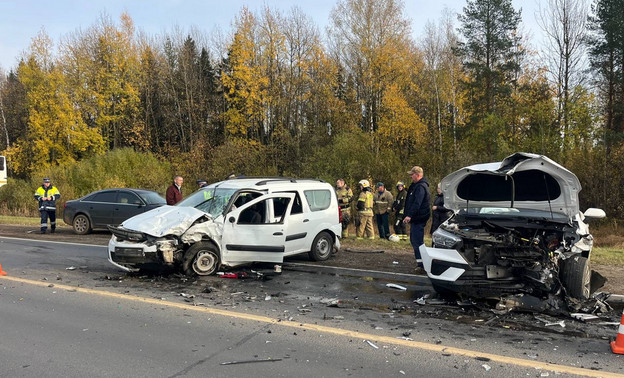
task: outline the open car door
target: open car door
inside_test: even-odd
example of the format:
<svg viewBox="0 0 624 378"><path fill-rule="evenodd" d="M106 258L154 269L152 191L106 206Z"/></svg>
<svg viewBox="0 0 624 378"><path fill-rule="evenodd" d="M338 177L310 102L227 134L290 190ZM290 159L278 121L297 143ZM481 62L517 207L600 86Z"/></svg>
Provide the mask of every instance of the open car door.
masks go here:
<svg viewBox="0 0 624 378"><path fill-rule="evenodd" d="M282 263L285 250L285 242L288 219L291 211L295 193L272 193L263 195L248 202L225 215L222 239L222 259L224 263L261 262ZM275 198L282 203L287 203L286 211L279 217L274 216L271 203Z"/></svg>

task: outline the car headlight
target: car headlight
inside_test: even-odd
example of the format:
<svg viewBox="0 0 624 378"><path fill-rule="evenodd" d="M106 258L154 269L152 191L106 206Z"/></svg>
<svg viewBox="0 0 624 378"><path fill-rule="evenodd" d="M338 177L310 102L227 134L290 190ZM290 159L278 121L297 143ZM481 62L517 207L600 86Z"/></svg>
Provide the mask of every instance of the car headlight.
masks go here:
<svg viewBox="0 0 624 378"><path fill-rule="evenodd" d="M432 236L433 246L439 248L456 249L460 249L462 244L462 239L458 236L449 232L439 228L434 232Z"/></svg>

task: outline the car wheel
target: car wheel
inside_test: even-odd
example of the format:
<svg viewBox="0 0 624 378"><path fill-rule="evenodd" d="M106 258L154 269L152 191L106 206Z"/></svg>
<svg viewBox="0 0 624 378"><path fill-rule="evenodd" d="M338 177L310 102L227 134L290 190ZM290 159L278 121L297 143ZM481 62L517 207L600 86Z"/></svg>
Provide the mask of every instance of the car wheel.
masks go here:
<svg viewBox="0 0 624 378"><path fill-rule="evenodd" d="M310 259L314 261L323 261L327 260L331 256L334 246L333 239L329 233L325 232L320 232L313 241L311 250L309 254Z"/></svg>
<svg viewBox="0 0 624 378"><path fill-rule="evenodd" d="M73 229L76 234L83 235L87 234L91 231L91 227L89 219L86 215L82 214L80 214L75 217L74 218L72 223Z"/></svg>
<svg viewBox="0 0 624 378"><path fill-rule="evenodd" d="M220 266L220 260L218 251L214 244L207 242L200 242L191 246L184 255L182 266L183 272L188 276L206 276L214 274Z"/></svg>
<svg viewBox="0 0 624 378"><path fill-rule="evenodd" d="M566 260L562 261L562 265L560 275L562 283L566 290L568 295L574 298L581 299L588 299L590 295L591 272L588 258L577 256Z"/></svg>

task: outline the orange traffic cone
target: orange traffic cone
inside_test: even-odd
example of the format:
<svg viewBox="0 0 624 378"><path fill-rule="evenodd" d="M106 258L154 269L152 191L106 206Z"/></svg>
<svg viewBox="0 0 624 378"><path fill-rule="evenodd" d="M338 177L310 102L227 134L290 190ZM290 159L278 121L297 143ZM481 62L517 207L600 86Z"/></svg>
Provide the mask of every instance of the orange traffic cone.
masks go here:
<svg viewBox="0 0 624 378"><path fill-rule="evenodd" d="M2 268L1 263L0 266L0 275L5 276L3 275L7 275L7 272L3 271Z"/></svg>
<svg viewBox="0 0 624 378"><path fill-rule="evenodd" d="M616 338L616 340L611 342L611 348L613 353L620 354L624 354L624 311L622 317L619 327L618 334Z"/></svg>

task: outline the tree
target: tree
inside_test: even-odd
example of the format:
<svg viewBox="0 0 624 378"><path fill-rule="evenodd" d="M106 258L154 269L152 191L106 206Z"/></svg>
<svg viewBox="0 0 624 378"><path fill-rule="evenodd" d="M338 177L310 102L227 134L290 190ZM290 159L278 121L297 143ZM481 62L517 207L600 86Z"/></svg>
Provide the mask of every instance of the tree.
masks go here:
<svg viewBox="0 0 624 378"><path fill-rule="evenodd" d="M597 75L597 82L604 105L604 113L605 125L604 142L608 154L612 146L621 142L624 136L624 2L617 0L596 0L592 6L592 14L589 20L592 34L589 38L590 48L590 60L593 68Z"/></svg>
<svg viewBox="0 0 624 378"><path fill-rule="evenodd" d="M586 22L588 10L586 0L548 0L546 8L540 10L539 23L547 37L545 51L548 61L549 72L556 89L557 107L557 122L561 130L564 151L570 148L569 139L570 127L571 95L574 89L583 83L583 71L585 63L585 46Z"/></svg>
<svg viewBox="0 0 624 378"><path fill-rule="evenodd" d="M227 109L222 115L224 119L226 135L236 136L259 141L263 138L265 115L263 106L267 95L268 78L264 75L265 69L261 64L258 51L257 22L255 17L247 8L243 8L236 22L236 29L229 53L227 70L222 73L221 80L227 105Z"/></svg>
<svg viewBox="0 0 624 378"><path fill-rule="evenodd" d="M378 130L385 89L394 83L408 81L410 74L410 61L412 46L410 38L411 31L409 21L403 16L403 4L397 0L344 0L338 2L331 13L330 37L333 43L334 53L349 75L353 75L357 97L361 110L360 128L371 133Z"/></svg>
<svg viewBox="0 0 624 378"><path fill-rule="evenodd" d="M20 175L26 175L37 169L74 161L83 157L104 152L103 140L97 129L88 127L85 123L68 95L70 89L60 68L55 62L51 52L53 43L43 31L34 39L27 59L18 66L18 77L25 89L28 112L28 119L26 135L5 151L15 172Z"/></svg>
<svg viewBox="0 0 624 378"><path fill-rule="evenodd" d="M515 11L510 0L468 0L459 19L461 23L460 31L464 39L459 45L458 51L464 60L464 67L469 76L467 84L473 107L473 118L482 118L485 114L498 112L500 99L510 93L509 80L514 72L518 70L517 58L522 52L513 48L518 42L518 26L521 18L520 11Z"/></svg>

